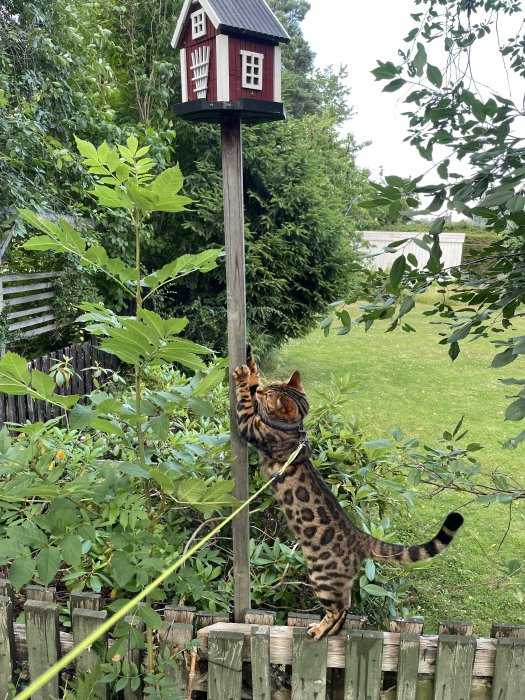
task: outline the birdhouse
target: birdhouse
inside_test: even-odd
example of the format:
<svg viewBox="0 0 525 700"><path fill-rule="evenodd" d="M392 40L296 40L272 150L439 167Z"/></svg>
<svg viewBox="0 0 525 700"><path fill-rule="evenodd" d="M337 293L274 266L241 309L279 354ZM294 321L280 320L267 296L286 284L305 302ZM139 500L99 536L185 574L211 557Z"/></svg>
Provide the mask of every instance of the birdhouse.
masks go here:
<svg viewBox="0 0 525 700"><path fill-rule="evenodd" d="M182 91L182 103L175 107L176 113L183 118L196 121L219 122L225 113L239 114L244 122L257 122L283 119L285 115L281 97L281 43L288 43L291 39L272 11L264 0L185 0L172 40L172 47L180 51Z"/></svg>

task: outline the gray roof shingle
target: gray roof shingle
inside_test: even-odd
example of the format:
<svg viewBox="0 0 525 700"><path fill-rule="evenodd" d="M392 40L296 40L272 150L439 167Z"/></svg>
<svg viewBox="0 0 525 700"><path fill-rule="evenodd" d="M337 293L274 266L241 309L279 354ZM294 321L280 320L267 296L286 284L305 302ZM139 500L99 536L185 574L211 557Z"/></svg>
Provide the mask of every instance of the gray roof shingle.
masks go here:
<svg viewBox="0 0 525 700"><path fill-rule="evenodd" d="M286 43L290 41L290 37L267 4L264 0L208 0L209 4L218 16L220 24L220 29L226 32L235 31L258 37L265 37Z"/></svg>

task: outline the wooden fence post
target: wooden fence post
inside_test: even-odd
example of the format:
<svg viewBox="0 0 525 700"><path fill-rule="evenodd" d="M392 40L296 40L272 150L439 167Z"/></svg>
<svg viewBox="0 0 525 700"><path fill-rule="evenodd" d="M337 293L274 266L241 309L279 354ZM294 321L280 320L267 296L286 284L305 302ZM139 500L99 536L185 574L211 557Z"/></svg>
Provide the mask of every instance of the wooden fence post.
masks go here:
<svg viewBox="0 0 525 700"><path fill-rule="evenodd" d="M476 639L472 637L443 634L439 636L436 663L434 686L434 700L459 700L470 697L473 667L476 647Z"/></svg>
<svg viewBox="0 0 525 700"><path fill-rule="evenodd" d="M270 661L270 626L259 626L252 630L251 637L252 692L253 700L271 700L271 684Z"/></svg>
<svg viewBox="0 0 525 700"><path fill-rule="evenodd" d="M53 603L30 600L25 603L27 646L29 673L31 681L35 680L59 659L61 653L59 631L58 605ZM32 700L49 700L52 696L59 698L59 675L57 675L39 690L33 694Z"/></svg>
<svg viewBox="0 0 525 700"><path fill-rule="evenodd" d="M10 598L2 595L0 598L0 699L10 700L12 696L8 686L13 680L13 674L16 656L15 642L13 622L13 605Z"/></svg>
<svg viewBox="0 0 525 700"><path fill-rule="evenodd" d="M375 631L348 630L346 634L347 642L345 669L345 700L362 700L362 698L379 698L381 689L381 676L383 641L383 633Z"/></svg>
<svg viewBox="0 0 525 700"><path fill-rule="evenodd" d="M209 636L208 677L208 700L241 700L242 678L242 655L244 640L244 634L229 632L211 632Z"/></svg>
<svg viewBox="0 0 525 700"><path fill-rule="evenodd" d="M292 687L291 700L317 700L326 697L326 676L327 660L328 638L317 640L310 636L305 628L298 627L293 629L292 670Z"/></svg>
<svg viewBox="0 0 525 700"><path fill-rule="evenodd" d="M75 607L72 613L72 628L74 645L78 645L81 642L90 634L96 630L107 617L107 611L97 611ZM76 669L82 673L88 674L94 671L98 664L105 661L107 642L107 635L104 635L98 642L98 651L90 648L80 654L76 662ZM107 700L109 697L109 684L99 681L96 684L97 693L100 695L101 700Z"/></svg>
<svg viewBox="0 0 525 700"><path fill-rule="evenodd" d="M228 352L229 363L230 427L230 440L232 460L232 476L235 481L233 495L241 501L247 500L249 493L248 454L247 444L241 437L237 425L235 389L232 374L235 367L246 363L246 308L244 222L241 119L239 115L229 116L223 118L221 126L226 272ZM245 611L250 608L249 512L247 507L234 518L232 523L233 543L234 605L234 620L241 623Z"/></svg>

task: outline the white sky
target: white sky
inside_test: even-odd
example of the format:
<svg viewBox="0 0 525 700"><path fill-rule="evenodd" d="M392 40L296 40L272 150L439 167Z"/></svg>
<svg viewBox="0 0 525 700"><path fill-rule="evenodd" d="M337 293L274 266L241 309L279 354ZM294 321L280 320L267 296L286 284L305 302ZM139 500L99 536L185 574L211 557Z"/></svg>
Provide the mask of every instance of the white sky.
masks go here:
<svg viewBox="0 0 525 700"><path fill-rule="evenodd" d="M304 35L317 56L316 64L320 67L346 65L349 73L348 84L351 89L350 101L357 115L349 122L349 129L356 137L358 142L373 141L372 145L364 149L359 158L359 164L370 169L376 177L383 166L384 175L418 176L432 165L421 158L415 148L402 142L407 134L408 119L401 114L406 108L401 99L407 91L401 90L395 93L382 93L386 81L376 81L370 71L378 65L376 60L398 62L397 49L410 46L402 41L414 24L409 12L421 12L421 6L416 6L412 0L369 0L360 3L347 0L310 0L311 9L302 25ZM505 96L509 96L509 84L501 59L495 50L496 38L494 33L473 57L477 77ZM512 22L500 25L500 35L502 40L519 31L520 21L514 18ZM511 74L513 100L519 105L523 97L523 81L516 80ZM427 47L430 62L442 68L445 53L436 55Z"/></svg>

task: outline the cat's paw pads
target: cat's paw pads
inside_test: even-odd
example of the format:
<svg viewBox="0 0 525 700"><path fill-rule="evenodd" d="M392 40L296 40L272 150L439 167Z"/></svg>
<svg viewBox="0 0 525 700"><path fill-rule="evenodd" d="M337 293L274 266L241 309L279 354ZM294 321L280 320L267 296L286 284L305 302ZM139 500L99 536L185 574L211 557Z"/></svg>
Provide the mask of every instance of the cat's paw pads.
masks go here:
<svg viewBox="0 0 525 700"><path fill-rule="evenodd" d="M245 364L236 368L233 372L233 376L236 382L240 382L249 379L250 375L250 370Z"/></svg>

